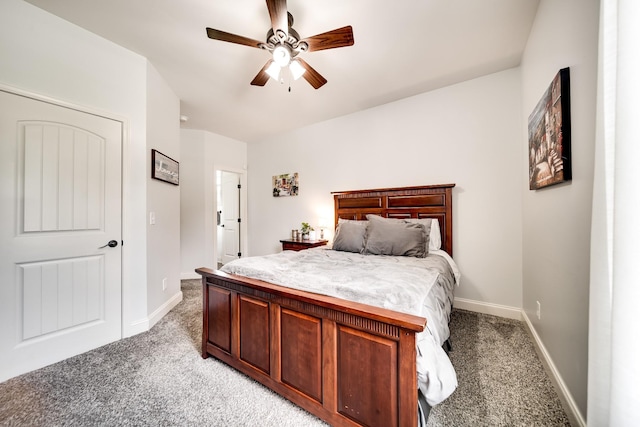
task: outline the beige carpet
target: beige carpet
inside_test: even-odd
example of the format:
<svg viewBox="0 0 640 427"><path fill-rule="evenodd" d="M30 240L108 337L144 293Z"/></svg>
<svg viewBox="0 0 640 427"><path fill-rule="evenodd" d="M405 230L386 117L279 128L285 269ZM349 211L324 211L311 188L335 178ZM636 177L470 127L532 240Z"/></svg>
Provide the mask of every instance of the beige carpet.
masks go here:
<svg viewBox="0 0 640 427"><path fill-rule="evenodd" d="M536 354L533 343L522 322L514 320L460 310L454 310L452 314L451 329L453 349L449 354L458 378L458 387L449 398L432 409L427 427L446 426L571 426L558 397Z"/></svg>
<svg viewBox="0 0 640 427"><path fill-rule="evenodd" d="M199 281L183 281L184 300L148 332L103 347L0 384L0 425L23 426L274 426L282 427L322 426L326 424L250 379L212 358L204 360L200 357L201 323L201 290ZM449 399L432 410L428 426L561 426L569 424L549 380L545 374L523 326L520 322L455 310L452 317L453 351L450 355L458 375L459 387Z"/></svg>

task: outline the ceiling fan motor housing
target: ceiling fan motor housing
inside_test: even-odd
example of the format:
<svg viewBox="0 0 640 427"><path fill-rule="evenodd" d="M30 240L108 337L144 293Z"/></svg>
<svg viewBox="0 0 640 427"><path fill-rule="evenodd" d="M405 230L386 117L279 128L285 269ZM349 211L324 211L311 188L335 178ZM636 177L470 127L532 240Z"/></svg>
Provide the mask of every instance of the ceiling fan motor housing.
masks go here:
<svg viewBox="0 0 640 427"><path fill-rule="evenodd" d="M286 46L290 51L292 58L300 53L308 50L308 43L304 41L300 41L300 36L293 28L289 27L288 34L283 37L276 35L272 29L269 30L266 37L267 43L261 44L261 48L273 53L274 50L277 46L282 45ZM292 22L291 18L290 22Z"/></svg>

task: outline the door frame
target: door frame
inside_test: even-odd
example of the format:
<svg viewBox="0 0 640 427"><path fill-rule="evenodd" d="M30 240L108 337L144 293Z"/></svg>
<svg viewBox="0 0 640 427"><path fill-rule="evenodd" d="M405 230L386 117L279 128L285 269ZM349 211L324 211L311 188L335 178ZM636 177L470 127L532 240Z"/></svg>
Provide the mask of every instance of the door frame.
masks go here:
<svg viewBox="0 0 640 427"><path fill-rule="evenodd" d="M218 235L218 229L215 219L218 210L217 197L217 172L220 171L236 173L240 176L240 183L241 187L240 196L240 215L241 219L240 228L240 251L243 257L248 256L248 246L247 231L248 227L247 204L248 199L247 194L247 173L246 169L232 167L214 163L213 174L213 184L212 189L213 207L211 211L207 216L207 222L211 222L210 233L206 234L211 237L211 241L207 246L211 247L211 251L208 254L208 259L212 260L212 265L217 267L218 253L218 247L217 243Z"/></svg>
<svg viewBox="0 0 640 427"><path fill-rule="evenodd" d="M0 90L9 93L42 102L119 122L122 130L121 141L121 234L123 243L134 238L127 226L126 221L128 209L128 186L124 183L129 182L131 171L129 167L129 151L130 125L127 119L119 115L94 108L59 99L11 86L0 82ZM122 244L121 249L121 318L121 333L120 339L143 331L134 331L127 327L128 323L125 321L131 316L131 309L124 302L130 300L133 292L130 285L131 281L127 279L130 275L125 261L127 257L126 246Z"/></svg>

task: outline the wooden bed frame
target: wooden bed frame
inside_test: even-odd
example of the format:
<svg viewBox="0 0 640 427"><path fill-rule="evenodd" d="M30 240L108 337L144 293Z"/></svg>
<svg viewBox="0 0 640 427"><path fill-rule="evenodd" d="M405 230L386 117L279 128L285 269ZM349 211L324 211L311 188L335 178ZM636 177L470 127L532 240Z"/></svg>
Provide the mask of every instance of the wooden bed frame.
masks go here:
<svg viewBox="0 0 640 427"><path fill-rule="evenodd" d="M415 334L423 330L426 324L424 318L326 296L293 289L205 268L199 268L203 286L203 317L202 358L213 356L260 382L282 396L334 426L416 426L418 421L418 397ZM393 218L439 218L443 249L452 255L452 189L455 184L445 185L335 192L335 223L340 218L362 220L370 213Z"/></svg>

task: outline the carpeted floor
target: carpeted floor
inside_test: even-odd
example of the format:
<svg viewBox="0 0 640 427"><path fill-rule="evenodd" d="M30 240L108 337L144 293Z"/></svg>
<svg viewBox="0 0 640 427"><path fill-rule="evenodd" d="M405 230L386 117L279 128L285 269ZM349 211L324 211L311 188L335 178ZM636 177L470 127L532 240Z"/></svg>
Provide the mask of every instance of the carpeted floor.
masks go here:
<svg viewBox="0 0 640 427"><path fill-rule="evenodd" d="M200 357L201 322L201 290L199 281L183 281L184 300L148 332L103 347L0 384L0 425L31 426L202 426L326 426L326 424L250 379L212 358L204 360ZM569 425L568 420L535 352L528 335L520 322L462 311L454 311L452 322L454 350L450 355L458 375L459 387L449 399L432 410L428 426L556 426Z"/></svg>
<svg viewBox="0 0 640 427"><path fill-rule="evenodd" d="M535 351L534 345L523 322L461 310L453 310L451 323L453 350L449 354L456 371L459 386L449 398L432 409L427 427L446 426L570 426L570 422L563 409L559 399Z"/></svg>

